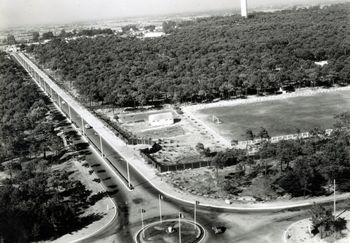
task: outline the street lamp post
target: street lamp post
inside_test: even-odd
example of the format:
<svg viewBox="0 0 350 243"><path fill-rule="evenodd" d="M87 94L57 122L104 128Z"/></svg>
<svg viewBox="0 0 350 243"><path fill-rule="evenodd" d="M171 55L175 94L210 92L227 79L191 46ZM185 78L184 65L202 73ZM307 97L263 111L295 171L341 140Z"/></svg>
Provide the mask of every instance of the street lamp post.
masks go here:
<svg viewBox="0 0 350 243"><path fill-rule="evenodd" d="M197 205L199 205L199 201L195 201L194 208L194 226L196 229L196 224L197 218L196 213L197 215Z"/></svg>
<svg viewBox="0 0 350 243"><path fill-rule="evenodd" d="M141 218L142 230L141 228L142 232L142 236L144 239L144 222L143 213L147 212L142 208L141 209Z"/></svg>
<svg viewBox="0 0 350 243"><path fill-rule="evenodd" d="M160 219L161 224L162 222L162 213L161 200L163 200L163 197L160 193L159 195L159 199L158 197L159 201L159 213L160 217L159 215Z"/></svg>
<svg viewBox="0 0 350 243"><path fill-rule="evenodd" d="M60 108L62 108L61 101L59 94L57 93L58 100L58 104Z"/></svg>
<svg viewBox="0 0 350 243"><path fill-rule="evenodd" d="M71 110L70 105L68 105L68 109L69 117L70 121L72 122Z"/></svg>
<svg viewBox="0 0 350 243"><path fill-rule="evenodd" d="M104 157L103 146L102 139L101 135L99 135L100 141L100 147L102 159Z"/></svg>
<svg viewBox="0 0 350 243"><path fill-rule="evenodd" d="M86 134L85 133L84 126L84 121L82 117L81 116L81 121L82 131L82 135Z"/></svg>
<svg viewBox="0 0 350 243"><path fill-rule="evenodd" d="M333 204L334 208L334 217L336 214L336 182L334 178L333 185L334 192L333 196L334 202L333 201L334 206Z"/></svg>
<svg viewBox="0 0 350 243"><path fill-rule="evenodd" d="M181 237L181 220L182 214L183 213L179 212L179 216L178 220L179 226L179 243L181 243L182 242Z"/></svg>
<svg viewBox="0 0 350 243"><path fill-rule="evenodd" d="M131 185L130 178L130 174L129 163L125 160L127 164L127 174L128 186L130 189Z"/></svg>

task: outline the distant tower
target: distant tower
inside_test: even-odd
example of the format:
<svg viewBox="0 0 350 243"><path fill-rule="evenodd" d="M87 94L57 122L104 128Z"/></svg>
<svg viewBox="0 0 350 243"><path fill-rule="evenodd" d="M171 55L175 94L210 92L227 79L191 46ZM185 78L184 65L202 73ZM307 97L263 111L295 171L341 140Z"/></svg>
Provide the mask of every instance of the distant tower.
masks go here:
<svg viewBox="0 0 350 243"><path fill-rule="evenodd" d="M241 16L246 18L248 17L247 8L247 0L241 0Z"/></svg>

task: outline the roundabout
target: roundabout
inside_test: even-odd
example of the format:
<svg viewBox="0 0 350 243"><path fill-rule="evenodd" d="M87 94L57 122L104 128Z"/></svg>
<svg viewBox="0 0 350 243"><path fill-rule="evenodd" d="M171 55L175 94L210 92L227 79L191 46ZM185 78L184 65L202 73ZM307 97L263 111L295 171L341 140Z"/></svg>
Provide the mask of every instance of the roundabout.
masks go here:
<svg viewBox="0 0 350 243"><path fill-rule="evenodd" d="M177 242L186 243L194 243L201 242L205 235L205 229L201 225L190 220L184 219L179 220L178 218L172 218L174 219L169 219L151 223L147 225L138 231L135 237L135 242L140 243L148 243L152 242L161 243L179 243Z"/></svg>

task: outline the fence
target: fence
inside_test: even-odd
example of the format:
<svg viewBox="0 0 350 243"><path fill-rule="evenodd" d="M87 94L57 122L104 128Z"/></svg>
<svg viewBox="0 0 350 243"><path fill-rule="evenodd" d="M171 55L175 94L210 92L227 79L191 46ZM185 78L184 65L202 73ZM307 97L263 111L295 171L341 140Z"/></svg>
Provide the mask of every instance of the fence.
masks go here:
<svg viewBox="0 0 350 243"><path fill-rule="evenodd" d="M302 132L304 133L295 134L291 134L279 136L275 136L270 138L271 139L264 138L266 139L258 139L242 141L239 141L237 145L239 147L243 147L245 146L258 144L264 141L269 141L272 143L276 143L283 140L295 140L300 138L304 138L303 139L312 137L313 135L308 132ZM329 136L332 133L333 129L326 129L325 132L325 134Z"/></svg>
<svg viewBox="0 0 350 243"><path fill-rule="evenodd" d="M211 165L211 161L197 161L189 163L178 164L174 164L166 165L168 164L163 164L155 160L152 156L141 151L140 150L141 157L143 157L148 164L151 164L160 172L176 171L188 169L193 169L202 167L209 166Z"/></svg>

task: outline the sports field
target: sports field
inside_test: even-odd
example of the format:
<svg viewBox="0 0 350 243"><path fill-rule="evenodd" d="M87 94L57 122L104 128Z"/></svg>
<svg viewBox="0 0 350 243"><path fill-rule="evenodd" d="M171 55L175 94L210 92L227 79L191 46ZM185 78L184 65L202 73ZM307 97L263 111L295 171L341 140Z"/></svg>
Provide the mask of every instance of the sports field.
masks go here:
<svg viewBox="0 0 350 243"><path fill-rule="evenodd" d="M281 135L295 133L299 129L302 131L307 131L314 127L325 128L331 128L334 122L334 115L350 110L350 90L344 90L318 94L312 96L304 97L303 96L271 101L230 106L200 109L196 111L195 115L225 138L232 139L244 140L243 135L247 129L251 129L255 132L258 132L261 126L266 128L271 136ZM223 123L219 124L212 122L212 115L218 117Z"/></svg>

